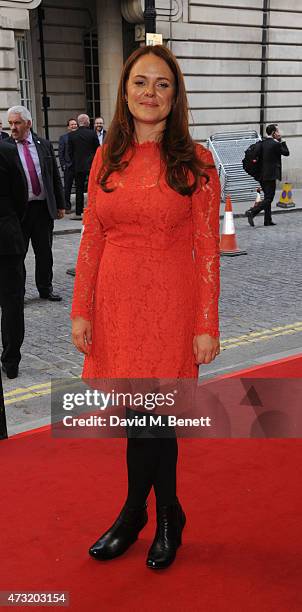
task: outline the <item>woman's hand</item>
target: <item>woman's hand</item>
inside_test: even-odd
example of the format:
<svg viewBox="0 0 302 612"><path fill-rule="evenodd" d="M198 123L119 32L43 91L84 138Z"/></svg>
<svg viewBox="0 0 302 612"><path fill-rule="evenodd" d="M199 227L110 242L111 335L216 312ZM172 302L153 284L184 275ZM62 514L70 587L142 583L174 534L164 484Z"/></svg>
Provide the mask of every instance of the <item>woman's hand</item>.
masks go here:
<svg viewBox="0 0 302 612"><path fill-rule="evenodd" d="M193 349L197 365L198 364L208 364L214 360L216 356L220 354L220 345L219 338L215 338L207 334L202 334L194 337L193 342Z"/></svg>
<svg viewBox="0 0 302 612"><path fill-rule="evenodd" d="M78 350L84 354L89 355L91 348L92 338L91 323L85 319L80 316L76 316L72 321L72 337L73 343Z"/></svg>

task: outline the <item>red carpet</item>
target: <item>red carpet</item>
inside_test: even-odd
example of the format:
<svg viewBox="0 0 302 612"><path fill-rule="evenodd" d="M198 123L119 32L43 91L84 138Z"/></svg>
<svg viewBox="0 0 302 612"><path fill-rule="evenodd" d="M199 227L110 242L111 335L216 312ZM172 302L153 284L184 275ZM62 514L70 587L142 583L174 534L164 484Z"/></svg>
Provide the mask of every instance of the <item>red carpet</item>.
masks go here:
<svg viewBox="0 0 302 612"><path fill-rule="evenodd" d="M145 567L145 557L154 533L154 505L151 499L149 507L150 519L139 540L123 557L107 563L96 562L88 557L87 548L115 518L124 499L126 487L124 440L84 440L52 439L49 430L18 436L0 443L1 479L1 552L0 591L70 591L70 610L82 612L90 611L163 612L169 611L240 612L300 612L302 608L301 577L302 557L302 492L302 440L180 440L180 464L179 496L189 517L176 563L164 572L154 573ZM290 369L283 367L283 376L290 376Z"/></svg>

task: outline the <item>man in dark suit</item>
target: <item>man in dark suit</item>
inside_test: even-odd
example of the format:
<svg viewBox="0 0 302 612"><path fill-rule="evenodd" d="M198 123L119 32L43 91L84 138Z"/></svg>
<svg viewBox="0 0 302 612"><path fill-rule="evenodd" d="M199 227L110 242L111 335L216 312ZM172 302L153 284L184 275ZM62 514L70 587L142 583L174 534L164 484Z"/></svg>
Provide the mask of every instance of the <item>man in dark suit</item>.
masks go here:
<svg viewBox="0 0 302 612"><path fill-rule="evenodd" d="M18 376L18 368L21 357L20 351L24 337L24 283L23 262L25 251L25 244L21 224L26 213L28 197L27 184L19 164L18 154L15 146L4 141L0 143L0 298L2 343L3 349L1 357L2 368L9 378L14 378Z"/></svg>
<svg viewBox="0 0 302 612"><path fill-rule="evenodd" d="M66 214L69 214L71 211L71 194L72 186L74 179L74 173L68 150L68 143L69 133L78 129L77 121L73 118L70 118L67 122L67 132L59 138L59 146L58 151L61 168L64 174L64 186Z"/></svg>
<svg viewBox="0 0 302 612"><path fill-rule="evenodd" d="M1 117L0 119L0 141L5 140L9 138L9 134L8 134L2 130L3 123L2 122Z"/></svg>
<svg viewBox="0 0 302 612"><path fill-rule="evenodd" d="M104 143L107 131L104 128L104 121L103 117L98 117L95 119L94 128L99 141L99 145L102 146L103 142Z"/></svg>
<svg viewBox="0 0 302 612"><path fill-rule="evenodd" d="M76 195L76 214L71 216L71 219L76 219L81 220L84 206L84 193L86 181L87 180L95 153L99 146L99 142L95 132L89 128L90 122L88 115L84 114L78 115L77 122L79 127L78 130L70 133L68 138L69 150L69 156L72 162L75 175Z"/></svg>
<svg viewBox="0 0 302 612"><path fill-rule="evenodd" d="M281 134L276 124L271 124L266 127L267 138L257 143L255 149L255 157L259 156L261 165L260 180L261 187L264 193L264 199L252 208L246 211L246 215L249 223L254 228L254 223L253 218L262 210L264 210L264 226L272 226L277 225L272 221L271 206L275 195L276 187L276 180L281 181L282 175L282 167L281 156L289 156L289 151L285 141L281 141Z"/></svg>
<svg viewBox="0 0 302 612"><path fill-rule="evenodd" d="M52 248L54 219L64 218L65 206L62 184L57 165L53 148L50 142L40 137L31 132L32 120L28 109L22 106L16 106L9 109L8 114L8 119L12 135L12 140L17 148L22 169L28 185L29 203L26 215L22 224L26 253L31 239L35 257L35 279L40 298L52 301L61 301L62 297L53 292L53 263Z"/></svg>

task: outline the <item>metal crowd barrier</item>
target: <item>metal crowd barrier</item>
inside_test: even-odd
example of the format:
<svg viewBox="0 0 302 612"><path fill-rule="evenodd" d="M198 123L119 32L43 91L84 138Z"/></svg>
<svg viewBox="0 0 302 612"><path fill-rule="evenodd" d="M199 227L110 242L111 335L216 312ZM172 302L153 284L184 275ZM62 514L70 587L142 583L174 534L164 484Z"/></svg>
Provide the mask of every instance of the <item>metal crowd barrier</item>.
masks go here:
<svg viewBox="0 0 302 612"><path fill-rule="evenodd" d="M6 421L5 408L2 383L1 370L0 372L0 439L4 439L8 437L7 430Z"/></svg>
<svg viewBox="0 0 302 612"><path fill-rule="evenodd" d="M224 202L227 194L234 201L252 200L259 184L243 170L242 163L245 151L250 145L255 143L261 139L257 131L240 131L236 132L215 133L207 140L207 146L212 153L217 170L220 178L222 193L222 199Z"/></svg>

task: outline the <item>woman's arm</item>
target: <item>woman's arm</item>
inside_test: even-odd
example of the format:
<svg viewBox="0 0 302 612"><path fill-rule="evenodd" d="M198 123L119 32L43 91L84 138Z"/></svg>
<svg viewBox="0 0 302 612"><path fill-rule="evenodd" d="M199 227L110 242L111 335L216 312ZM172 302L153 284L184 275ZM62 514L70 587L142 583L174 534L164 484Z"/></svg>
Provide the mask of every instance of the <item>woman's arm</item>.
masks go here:
<svg viewBox="0 0 302 612"><path fill-rule="evenodd" d="M88 192L88 205L84 212L83 223L83 229L77 261L75 281L71 314L71 318L80 317L87 321L91 321L94 292L99 266L105 243L105 235L101 224L96 212L96 197L98 188L97 177L101 163L101 148L99 148L94 159L89 177Z"/></svg>
<svg viewBox="0 0 302 612"><path fill-rule="evenodd" d="M197 307L193 348L197 363L210 363L219 352L219 330L218 305L220 284L219 279L219 265L220 261L219 244L219 219L220 197L220 184L217 172L215 168L205 170L209 176L209 182L204 184L203 188L195 192L192 197L193 238L197 285ZM199 154L206 163L213 164L212 153L197 144Z"/></svg>

